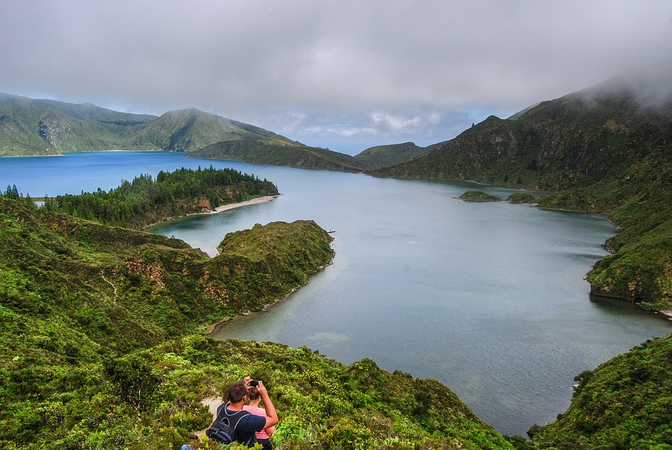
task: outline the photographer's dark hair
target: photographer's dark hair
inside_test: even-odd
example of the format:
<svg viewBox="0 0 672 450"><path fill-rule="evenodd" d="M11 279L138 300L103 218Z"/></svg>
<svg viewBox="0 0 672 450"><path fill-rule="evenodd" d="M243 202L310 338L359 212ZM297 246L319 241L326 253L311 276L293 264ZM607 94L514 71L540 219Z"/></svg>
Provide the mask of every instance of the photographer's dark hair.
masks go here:
<svg viewBox="0 0 672 450"><path fill-rule="evenodd" d="M240 380L235 382L229 387L228 392L228 398L230 402L235 403L239 402L248 393L245 381Z"/></svg>

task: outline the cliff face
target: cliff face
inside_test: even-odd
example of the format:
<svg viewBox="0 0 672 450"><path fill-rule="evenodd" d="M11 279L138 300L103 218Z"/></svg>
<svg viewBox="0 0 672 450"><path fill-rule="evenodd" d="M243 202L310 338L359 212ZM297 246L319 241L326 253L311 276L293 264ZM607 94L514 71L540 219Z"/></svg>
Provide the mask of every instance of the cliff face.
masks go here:
<svg viewBox="0 0 672 450"><path fill-rule="evenodd" d="M61 115L53 111L49 110L45 115L40 118L39 123L39 135L54 149L62 150L62 144L67 138L71 128L66 119Z"/></svg>

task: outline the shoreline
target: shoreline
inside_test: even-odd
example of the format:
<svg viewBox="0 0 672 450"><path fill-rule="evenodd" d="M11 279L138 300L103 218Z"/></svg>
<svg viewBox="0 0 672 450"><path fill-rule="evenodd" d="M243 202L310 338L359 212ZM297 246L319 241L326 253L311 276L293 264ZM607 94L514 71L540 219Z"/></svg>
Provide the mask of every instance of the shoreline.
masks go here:
<svg viewBox="0 0 672 450"><path fill-rule="evenodd" d="M201 212L191 213L181 216L172 217L166 218L160 221L143 227L142 230L147 231L154 227L171 221L193 216L200 215L214 214L247 206L269 202L270 202L278 198L281 194L259 197L248 200L242 202L225 204L218 207L213 210Z"/></svg>
<svg viewBox="0 0 672 450"><path fill-rule="evenodd" d="M280 194L275 195L259 197L249 200L237 203L232 203L220 206L210 211L201 213L197 213L189 214L188 216L194 215L205 214L214 214L229 210L235 209L241 207L257 204L269 202L275 200Z"/></svg>
<svg viewBox="0 0 672 450"><path fill-rule="evenodd" d="M262 308L256 311L244 311L232 316L227 316L209 325L205 326L205 330L202 336L220 340L211 335L216 332L220 325L240 319L240 318L263 313L279 303L283 302L287 300L300 289L307 285L311 277L324 270L333 264L333 259L328 263L319 267L315 272L309 275L305 283L294 287L286 294L277 298L270 302L265 304Z"/></svg>

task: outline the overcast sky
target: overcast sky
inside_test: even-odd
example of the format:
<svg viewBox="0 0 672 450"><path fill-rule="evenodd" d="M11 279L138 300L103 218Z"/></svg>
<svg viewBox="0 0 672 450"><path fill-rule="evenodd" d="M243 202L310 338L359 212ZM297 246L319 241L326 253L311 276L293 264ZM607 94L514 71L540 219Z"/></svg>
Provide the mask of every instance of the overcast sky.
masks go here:
<svg viewBox="0 0 672 450"><path fill-rule="evenodd" d="M628 72L653 74L662 79L672 79L672 1L666 0L255 0L0 0L0 92L77 103L90 103L120 111L159 115L170 110L194 107L222 116L256 125L302 142L353 155L373 145L413 141L422 146L446 140L492 114L505 117L539 101L556 98Z"/></svg>

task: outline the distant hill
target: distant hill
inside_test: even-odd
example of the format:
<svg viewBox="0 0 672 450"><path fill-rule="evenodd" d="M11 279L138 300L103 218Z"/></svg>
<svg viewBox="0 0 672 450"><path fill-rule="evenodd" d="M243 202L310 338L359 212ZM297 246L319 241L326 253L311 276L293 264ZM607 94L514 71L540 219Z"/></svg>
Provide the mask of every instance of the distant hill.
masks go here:
<svg viewBox="0 0 672 450"><path fill-rule="evenodd" d="M264 139L268 141L296 145L294 141L258 127L217 116L194 109L190 109L168 112L159 117L118 112L88 104L79 105L51 100L40 100L0 93L0 156L55 155L67 152L110 150L156 150L190 152L220 141Z"/></svg>
<svg viewBox="0 0 672 450"><path fill-rule="evenodd" d="M372 169L395 165L401 163L408 161L427 152L430 149L417 146L414 142L406 142L406 143L377 146L371 147L354 156L356 160L366 167Z"/></svg>
<svg viewBox="0 0 672 450"><path fill-rule="evenodd" d="M363 166L354 157L325 149L316 147L310 147L297 143L263 138L259 139L229 140L216 143L189 154L188 157L240 161L253 164L262 164L311 169L317 169L350 172L363 172Z"/></svg>
<svg viewBox="0 0 672 450"><path fill-rule="evenodd" d="M555 191L591 185L608 177L617 177L649 153L657 137L666 132L672 117L672 103L654 108L642 106L633 93L623 85L612 82L554 100L543 102L519 115L515 120L506 120L491 116L479 124L468 129L452 140L432 146L427 153L411 161L372 171L373 175L413 178L456 180L466 180L538 190Z"/></svg>
<svg viewBox="0 0 672 450"><path fill-rule="evenodd" d="M23 97L0 93L0 156L39 155L46 155L85 150L102 150L130 148L128 144L132 137L156 117L152 116L122 113L102 108L89 104L78 105L50 100L35 100Z"/></svg>
<svg viewBox="0 0 672 450"><path fill-rule="evenodd" d="M303 168L353 172L362 172L366 166L370 168L404 161L424 151L412 143L381 147L363 152L358 158L319 147L310 147L259 127L207 113L194 108L167 112L160 116L123 113L87 104L80 105L50 100L42 100L0 93L0 156L56 155L68 152L114 150L137 150L185 152L199 158L233 160L256 164L264 164Z"/></svg>
<svg viewBox="0 0 672 450"><path fill-rule="evenodd" d="M296 144L294 141L261 128L228 119L192 108L190 109L168 112L151 122L134 136L133 146L143 148L149 147L168 151L191 152L221 141L237 141L263 139L284 144Z"/></svg>

